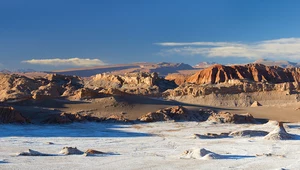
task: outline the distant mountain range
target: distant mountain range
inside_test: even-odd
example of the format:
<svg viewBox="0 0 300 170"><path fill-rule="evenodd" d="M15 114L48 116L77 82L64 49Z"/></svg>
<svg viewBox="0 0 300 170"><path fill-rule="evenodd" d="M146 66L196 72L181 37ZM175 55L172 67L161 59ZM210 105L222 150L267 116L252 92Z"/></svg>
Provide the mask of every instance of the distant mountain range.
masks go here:
<svg viewBox="0 0 300 170"><path fill-rule="evenodd" d="M1 73L25 73L34 72L38 72L36 70L32 69L20 69L14 70L2 69L4 70L0 70Z"/></svg>
<svg viewBox="0 0 300 170"><path fill-rule="evenodd" d="M34 74L39 74L54 73L68 75L74 75L84 77L89 77L98 74L103 73L118 74L120 75L128 73L139 72L157 72L161 76L165 76L172 73L189 74L195 73L199 70L207 68L218 63L214 62L201 62L193 66L186 64L182 63L178 63L162 62L158 63L140 62L141 63L119 64L109 65L89 67L79 68L75 68L63 70L57 70L45 72L33 70L34 69L24 69L10 70L6 69L0 70L0 73L6 73L10 74L15 73L27 75ZM281 60L279 61L275 61L264 59L260 59L253 62L255 64L262 64L268 66L278 66L284 68L296 67L300 67L300 63L293 62ZM234 65L232 64L224 64L227 65ZM238 65L243 65L242 63Z"/></svg>
<svg viewBox="0 0 300 170"><path fill-rule="evenodd" d="M284 68L296 67L300 67L300 63L292 62L284 60L280 60L276 61L265 59L260 59L255 61L252 63L258 64L262 64L268 66L278 66ZM201 62L197 64L193 67L196 68L203 69L219 63L213 62ZM223 64L226 65L235 65L237 64ZM239 64L237 65L242 65L243 64Z"/></svg>
<svg viewBox="0 0 300 170"><path fill-rule="evenodd" d="M177 73L181 70L193 70L195 69L191 66L187 64L181 63L172 63L166 62L154 63L142 62L142 63L120 64L110 65L100 66L90 67L80 68L76 68L64 70L56 70L51 72L51 73L55 73L69 75L75 75L83 77L88 77L96 74L105 73L116 74L120 75L128 73L139 72L155 72L159 73L160 76L165 76L171 73Z"/></svg>
<svg viewBox="0 0 300 170"><path fill-rule="evenodd" d="M262 64L268 66L279 66L283 68L296 67L300 67L300 63L297 63L284 60L275 61L264 59L261 59L257 60L253 63Z"/></svg>
<svg viewBox="0 0 300 170"><path fill-rule="evenodd" d="M192 67L195 67L193 68L203 69L209 67L213 65L217 64L219 63L213 62L201 62L199 63Z"/></svg>

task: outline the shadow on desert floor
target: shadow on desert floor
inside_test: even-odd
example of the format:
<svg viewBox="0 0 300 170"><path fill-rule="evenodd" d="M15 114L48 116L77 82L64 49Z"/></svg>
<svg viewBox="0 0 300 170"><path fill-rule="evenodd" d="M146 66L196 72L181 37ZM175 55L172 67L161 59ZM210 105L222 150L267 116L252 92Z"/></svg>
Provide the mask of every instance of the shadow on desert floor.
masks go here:
<svg viewBox="0 0 300 170"><path fill-rule="evenodd" d="M241 155L220 155L220 159L237 159L235 160L240 159L251 158L255 158L256 156Z"/></svg>
<svg viewBox="0 0 300 170"><path fill-rule="evenodd" d="M68 100L64 98L55 98L57 99L52 99L34 100L28 100L15 103L11 104L14 106L25 107L31 108L35 106L39 108L68 108L64 105L69 104L83 104L88 103L90 102L82 101L74 101Z"/></svg>
<svg viewBox="0 0 300 170"><path fill-rule="evenodd" d="M117 137L115 138L138 137L145 137L152 136L152 134L135 132L131 132L126 130L127 129L126 125L119 124L113 123L71 123L73 124L61 125L4 125L0 125L0 137L107 137L112 138Z"/></svg>
<svg viewBox="0 0 300 170"><path fill-rule="evenodd" d="M123 102L125 101L130 104L150 105L159 105L170 106L174 106L179 105L187 107L196 107L209 109L216 110L237 110L235 109L230 108L225 108L210 106L195 104L185 103L173 100L167 100L156 98L151 98L142 96L132 95L127 96L113 95L115 96L111 96L118 102Z"/></svg>
<svg viewBox="0 0 300 170"><path fill-rule="evenodd" d="M286 125L290 128L300 128L300 125Z"/></svg>

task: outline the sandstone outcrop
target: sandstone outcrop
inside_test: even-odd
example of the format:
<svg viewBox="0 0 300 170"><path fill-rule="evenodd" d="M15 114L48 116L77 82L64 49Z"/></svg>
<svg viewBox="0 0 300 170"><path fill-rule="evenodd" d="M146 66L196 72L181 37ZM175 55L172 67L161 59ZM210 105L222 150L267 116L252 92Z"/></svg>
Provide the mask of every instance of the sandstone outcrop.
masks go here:
<svg viewBox="0 0 300 170"><path fill-rule="evenodd" d="M199 97L214 94L218 95L219 94L223 95L232 94L275 91L278 92L285 92L285 95L291 95L295 92L300 90L299 84L300 78L300 68L283 68L276 66L267 66L260 64L249 64L244 66L236 65L231 66L215 65L200 71L197 73L187 78L183 84L176 88L167 90L163 94L164 97L188 96Z"/></svg>
<svg viewBox="0 0 300 170"><path fill-rule="evenodd" d="M171 121L169 120L178 121L203 121L207 119L207 117L214 111L209 110L191 111L181 106L174 106L176 107L171 107L163 109L161 109L155 112L151 112L138 118L139 121L146 122L166 121Z"/></svg>
<svg viewBox="0 0 300 170"><path fill-rule="evenodd" d="M201 84L201 85L190 83L185 83L174 89L167 90L162 95L166 97L171 96L180 96L189 95L194 97L203 96L211 94L234 94L245 93L262 92L271 91L286 92L294 90L297 90L298 86L296 82L292 82L273 84L268 83L264 82L246 82L239 80L230 80L227 82L215 84Z"/></svg>
<svg viewBox="0 0 300 170"><path fill-rule="evenodd" d="M31 99L39 100L41 99L56 98L62 96L67 89L71 94L71 90L74 91L83 87L83 81L78 77L72 76L68 76L53 74L49 74L43 77L31 78L14 74L0 74L0 102L13 102Z"/></svg>
<svg viewBox="0 0 300 170"><path fill-rule="evenodd" d="M99 97L100 95L100 93L96 90L91 89L87 88L81 88L75 91L71 92L72 93L66 96L71 96L68 98L75 100L89 99Z"/></svg>
<svg viewBox="0 0 300 170"><path fill-rule="evenodd" d="M33 99L38 100L42 99L55 98L60 96L59 89L59 88L56 84L52 83L50 83L44 86L40 86L38 89L31 92L32 96Z"/></svg>
<svg viewBox="0 0 300 170"><path fill-rule="evenodd" d="M222 112L218 113L215 113L211 114L211 116L206 120L209 121L217 123L233 123L237 124L246 123L256 123L256 121L252 115L250 114L235 114L228 112Z"/></svg>
<svg viewBox="0 0 300 170"><path fill-rule="evenodd" d="M262 106L258 101L254 101L251 105L251 107L257 107Z"/></svg>
<svg viewBox="0 0 300 170"><path fill-rule="evenodd" d="M129 95L131 94L127 93L115 88L108 88L104 89L104 88L98 92L100 92L100 93L108 95L120 95L121 96L125 95Z"/></svg>
<svg viewBox="0 0 300 170"><path fill-rule="evenodd" d="M89 149L85 151L84 154L86 156L93 156L101 154L107 154L105 152L99 151L93 149Z"/></svg>
<svg viewBox="0 0 300 170"><path fill-rule="evenodd" d="M102 121L105 119L94 117L88 114L82 114L74 113L76 114L68 113L62 113L59 115L51 115L50 117L43 121L43 123L52 124L64 124L76 122L94 121Z"/></svg>
<svg viewBox="0 0 300 170"><path fill-rule="evenodd" d="M206 69L200 71L187 79L187 82L199 84L212 84L226 82L229 80L236 79L243 80L243 79L251 81L260 82L280 83L287 82L293 82L299 80L299 69L295 68L290 69L288 68L285 69L277 66L267 66L260 64L248 64L244 66L238 65L229 66L219 65L214 65Z"/></svg>
<svg viewBox="0 0 300 170"><path fill-rule="evenodd" d="M130 122L129 120L122 115L113 115L106 117L96 117L91 114L83 113L84 114L76 113L62 113L58 115L53 115L49 116L46 120L42 121L43 123L50 124L66 124L76 122L104 122L102 121L109 122Z"/></svg>
<svg viewBox="0 0 300 170"><path fill-rule="evenodd" d="M177 85L172 81L165 80L164 78L160 78L157 73L146 73L142 72L140 73L134 73L122 75L99 74L93 76L91 80L86 83L86 87L93 89L95 88L114 89L130 94L134 94L150 96L159 96L161 92L165 91L167 89L171 89L177 87Z"/></svg>
<svg viewBox="0 0 300 170"><path fill-rule="evenodd" d="M147 114L142 116L139 118L137 119L140 121L145 122L149 122L164 121L168 121L172 119L166 114L159 112L150 112L148 113Z"/></svg>
<svg viewBox="0 0 300 170"><path fill-rule="evenodd" d="M32 95L31 96L31 91L32 91L39 88L37 87L41 86L33 80L24 76L20 76L15 74L9 75L11 74L0 74L0 102L9 101L17 101L30 99Z"/></svg>
<svg viewBox="0 0 300 170"><path fill-rule="evenodd" d="M176 73L172 73L174 74L169 74L164 78L167 80L173 81L178 85L184 84L189 76L187 75Z"/></svg>
<svg viewBox="0 0 300 170"><path fill-rule="evenodd" d="M5 124L10 123L30 123L30 121L24 117L23 117L21 113L17 111L12 107L5 107L1 106L0 109L0 124L3 123Z"/></svg>
<svg viewBox="0 0 300 170"><path fill-rule="evenodd" d="M104 119L104 121L111 122L129 122L128 118L127 120L123 115L112 115Z"/></svg>

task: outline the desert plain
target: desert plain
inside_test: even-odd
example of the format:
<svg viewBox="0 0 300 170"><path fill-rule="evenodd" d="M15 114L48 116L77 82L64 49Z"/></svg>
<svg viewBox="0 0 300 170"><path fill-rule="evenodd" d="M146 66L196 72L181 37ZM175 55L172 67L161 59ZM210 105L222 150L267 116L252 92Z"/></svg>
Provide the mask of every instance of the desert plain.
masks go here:
<svg viewBox="0 0 300 170"><path fill-rule="evenodd" d="M137 63L130 65L118 65L84 69L55 71L50 73L0 73L0 169L299 169L300 112L299 93L300 70L296 67L288 67L270 66L259 63L226 66L217 64L201 68L196 68L180 63Z"/></svg>

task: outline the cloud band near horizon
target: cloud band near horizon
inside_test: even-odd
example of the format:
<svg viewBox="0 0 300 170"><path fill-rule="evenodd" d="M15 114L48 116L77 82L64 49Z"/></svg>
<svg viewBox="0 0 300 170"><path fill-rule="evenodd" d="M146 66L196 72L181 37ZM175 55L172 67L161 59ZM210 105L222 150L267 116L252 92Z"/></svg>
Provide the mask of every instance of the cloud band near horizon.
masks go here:
<svg viewBox="0 0 300 170"><path fill-rule="evenodd" d="M160 51L159 55L186 55L193 56L198 55L208 57L236 57L252 59L264 58L275 59L291 59L293 60L300 59L300 38L283 38L277 39L248 43L234 42L170 42L154 43L164 48Z"/></svg>
<svg viewBox="0 0 300 170"><path fill-rule="evenodd" d="M26 63L30 64L41 65L60 66L92 66L105 65L107 64L98 59L80 58L69 58L67 59L55 58L53 59L34 59L22 61L22 63Z"/></svg>

